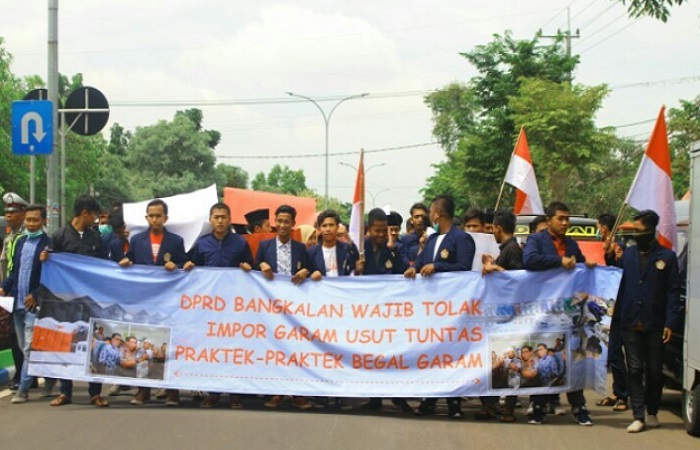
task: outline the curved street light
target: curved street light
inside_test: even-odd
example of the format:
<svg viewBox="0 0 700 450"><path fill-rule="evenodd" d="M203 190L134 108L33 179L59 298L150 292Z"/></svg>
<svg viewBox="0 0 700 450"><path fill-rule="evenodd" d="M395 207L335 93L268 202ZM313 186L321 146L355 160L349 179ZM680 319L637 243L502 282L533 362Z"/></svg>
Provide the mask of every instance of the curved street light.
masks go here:
<svg viewBox="0 0 700 450"><path fill-rule="evenodd" d="M287 95L304 99L313 103L322 114L325 126L325 206L326 209L328 206L329 198L329 194L328 190L329 186L329 126L332 115L339 105L348 100L365 97L369 95L369 93L364 93L350 96L342 99L333 106L328 114L327 114L317 101L307 96L290 92L286 92Z"/></svg>

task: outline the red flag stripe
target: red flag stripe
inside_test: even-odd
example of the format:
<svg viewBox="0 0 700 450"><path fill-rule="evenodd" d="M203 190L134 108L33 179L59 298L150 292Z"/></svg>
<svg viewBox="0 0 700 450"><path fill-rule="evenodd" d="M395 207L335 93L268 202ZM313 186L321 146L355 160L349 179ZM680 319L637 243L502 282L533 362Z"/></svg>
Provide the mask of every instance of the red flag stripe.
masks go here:
<svg viewBox="0 0 700 450"><path fill-rule="evenodd" d="M665 107L662 107L660 111L650 140L645 153L651 160L671 178L671 164L670 151L667 136L667 130L665 120Z"/></svg>

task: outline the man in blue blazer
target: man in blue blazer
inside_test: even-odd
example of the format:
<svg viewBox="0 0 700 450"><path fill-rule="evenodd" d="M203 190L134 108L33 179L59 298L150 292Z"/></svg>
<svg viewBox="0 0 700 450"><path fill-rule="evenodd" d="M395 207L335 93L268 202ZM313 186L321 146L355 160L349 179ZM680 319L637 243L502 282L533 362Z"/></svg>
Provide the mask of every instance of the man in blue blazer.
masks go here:
<svg viewBox="0 0 700 450"><path fill-rule="evenodd" d="M34 378L28 374L29 358L36 314L37 301L33 293L39 288L41 273L41 254L44 249L49 246L50 238L42 231L46 220L46 210L44 206L38 205L28 205L25 210L24 224L25 228L22 236L18 239L14 251L12 269L0 288L0 296L8 295L15 299L12 317L15 332L24 357L22 365L19 369L21 373L19 387L12 400L12 404L25 403L28 399L29 390Z"/></svg>
<svg viewBox="0 0 700 450"><path fill-rule="evenodd" d="M340 220L338 213L333 210L325 210L318 215L317 222L321 237L318 244L313 246L307 250L309 261L311 274L311 278L316 281L320 280L324 276L347 276L354 272L361 273L361 264L358 264L359 258L359 251L353 243L348 244L337 240L337 233Z"/></svg>
<svg viewBox="0 0 700 450"><path fill-rule="evenodd" d="M266 280L272 280L275 273L291 276L291 281L296 285L301 284L310 274L310 267L305 245L291 239L291 231L295 225L296 211L291 205L281 205L275 212L275 223L278 237L263 241L259 245L255 260L255 269L261 271ZM263 406L270 408L275 408L283 404L283 396L274 394ZM304 397L294 397L294 406L303 410L307 410L313 407Z"/></svg>
<svg viewBox="0 0 700 450"><path fill-rule="evenodd" d="M275 223L278 237L260 242L255 260L255 269L261 271L264 277L269 280L274 279L274 274L278 273L291 276L294 284L301 284L310 274L310 267L305 245L291 239L291 231L295 225L296 211L292 206L282 205L276 209Z"/></svg>
<svg viewBox="0 0 700 450"><path fill-rule="evenodd" d="M409 267L409 262L406 253L402 251L401 244L395 239L395 235L389 234L388 227L388 217L382 209L378 208L374 208L368 214L368 236L365 240L364 253L364 267L362 273L366 275L401 274Z"/></svg>
<svg viewBox="0 0 700 450"><path fill-rule="evenodd" d="M566 236L570 217L569 208L563 203L554 201L545 208L547 229L529 236L523 253L523 257L525 269L539 271L562 267L571 271L579 262L591 267L596 266L595 262L587 262L576 241ZM582 390L567 392L567 399L572 408L575 418L580 425L589 426L594 425L585 405L586 401ZM530 424L540 424L544 421L545 415L544 407L550 396L546 395L535 395L533 399L533 412L528 420Z"/></svg>
<svg viewBox="0 0 700 450"><path fill-rule="evenodd" d="M454 200L448 196L438 196L431 202L429 217L436 232L429 236L422 251L419 255L414 266L407 269L404 274L406 278L414 279L418 272L424 277L428 277L437 272L467 271L471 270L475 251L475 244L472 237L453 224L455 207ZM429 415L435 413L437 398L425 398L421 403L416 411L417 415ZM462 417L461 404L461 397L447 398L449 416L458 419Z"/></svg>
<svg viewBox="0 0 700 450"><path fill-rule="evenodd" d="M165 227L168 217L168 206L162 199L155 199L148 203L146 216L149 226L148 230L134 235L131 239L129 249L125 257L119 262L119 266L126 267L135 264L162 266L166 271L172 271L180 267L189 270L193 265L186 265L187 259L183 240L179 235L169 232ZM129 402L134 405L141 405L150 400L150 388L139 388L135 396ZM174 389L167 389L166 406L178 406L180 401L179 391Z"/></svg>
<svg viewBox="0 0 700 450"><path fill-rule="evenodd" d="M635 240L638 245L627 247L618 263L623 270L623 275L614 312L618 313L628 372L628 385L634 420L627 428L628 432L634 433L660 426L657 416L663 387L662 369L664 346L671 338L673 329L678 326L680 317L680 270L675 252L660 245L656 239L656 228L660 218L654 211L644 210L634 217Z"/></svg>
<svg viewBox="0 0 700 450"><path fill-rule="evenodd" d="M118 263L124 267L135 264L163 266L166 270L171 271L183 266L187 260L183 238L176 234L169 232L165 227L168 217L168 210L167 205L162 199L155 199L148 204L146 218L149 224L149 229L133 236L130 241L129 249L125 257Z"/></svg>

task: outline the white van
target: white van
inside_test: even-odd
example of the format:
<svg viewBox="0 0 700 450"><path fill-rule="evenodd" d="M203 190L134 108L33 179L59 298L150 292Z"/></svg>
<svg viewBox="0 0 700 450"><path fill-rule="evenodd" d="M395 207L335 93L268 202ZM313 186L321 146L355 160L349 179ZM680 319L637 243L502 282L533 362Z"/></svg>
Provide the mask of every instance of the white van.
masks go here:
<svg viewBox="0 0 700 450"><path fill-rule="evenodd" d="M687 296L685 312L685 327L683 351L684 370L683 385L683 400L682 411L686 429L692 435L700 436L700 140L691 144L691 183L690 222L688 241L687 281Z"/></svg>

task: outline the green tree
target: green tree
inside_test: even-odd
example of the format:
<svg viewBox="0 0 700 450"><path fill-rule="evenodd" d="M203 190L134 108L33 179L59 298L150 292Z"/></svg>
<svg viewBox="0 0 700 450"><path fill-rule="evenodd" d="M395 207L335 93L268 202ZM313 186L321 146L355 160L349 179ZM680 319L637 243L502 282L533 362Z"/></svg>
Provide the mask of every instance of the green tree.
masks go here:
<svg viewBox="0 0 700 450"><path fill-rule="evenodd" d="M217 178L217 185L219 188L219 193L222 198L223 194L223 187L231 187L235 188L246 189L248 184L248 173L239 167L221 163L216 166Z"/></svg>
<svg viewBox="0 0 700 450"><path fill-rule="evenodd" d="M287 166L283 167L277 163L266 177L263 172L259 172L252 181L251 186L253 190L281 193L294 195L298 195L307 189L305 175L302 169L296 170L292 170Z"/></svg>
<svg viewBox="0 0 700 450"><path fill-rule="evenodd" d="M25 86L21 79L14 75L11 70L12 56L3 46L4 39L0 37L0 193L6 190L13 190L25 198L29 199L29 159L24 156L16 156L12 152L11 106L13 101L23 99Z"/></svg>
<svg viewBox="0 0 700 450"><path fill-rule="evenodd" d="M168 196L203 188L217 181L214 150L210 146L210 134L204 131L185 114L178 112L171 122L162 120L154 125L137 128L129 141L125 167L139 176L134 181L135 190L147 198Z"/></svg>
<svg viewBox="0 0 700 450"><path fill-rule="evenodd" d="M562 37L547 45L541 45L537 36L530 40L515 40L509 31L502 35L494 35L493 41L485 45L477 46L473 51L462 54L480 73L466 84L454 83L427 96L425 102L432 110L434 123L433 134L443 146L448 160L437 166L435 175L428 179L428 186L422 192L427 198L448 192L454 195L460 211L473 206L489 207L495 204L500 184L505 174L517 133L509 98L518 95L521 82L529 78L539 78L561 84L568 80L578 61L577 57L568 57L561 45Z"/></svg>
<svg viewBox="0 0 700 450"><path fill-rule="evenodd" d="M566 201L569 188L586 175L586 168L597 166L603 156L607 154L616 139L611 129L600 130L594 124L595 115L602 105L602 101L609 91L605 85L589 87L534 78L521 80L519 93L509 99L515 123L525 127L542 197L546 199ZM586 205L572 205L578 213L580 207Z"/></svg>
<svg viewBox="0 0 700 450"><path fill-rule="evenodd" d="M672 157L672 169L674 193L679 198L683 196L690 188L690 163L689 152L690 144L696 141L700 140L700 95L691 101L681 100L681 108L673 108L669 110L668 132L670 133L670 146Z"/></svg>
<svg viewBox="0 0 700 450"><path fill-rule="evenodd" d="M627 6L629 14L633 17L638 18L644 16L649 16L660 20L666 22L670 16L670 12L669 7L676 5L680 5L688 1L686 0L617 0Z"/></svg>

